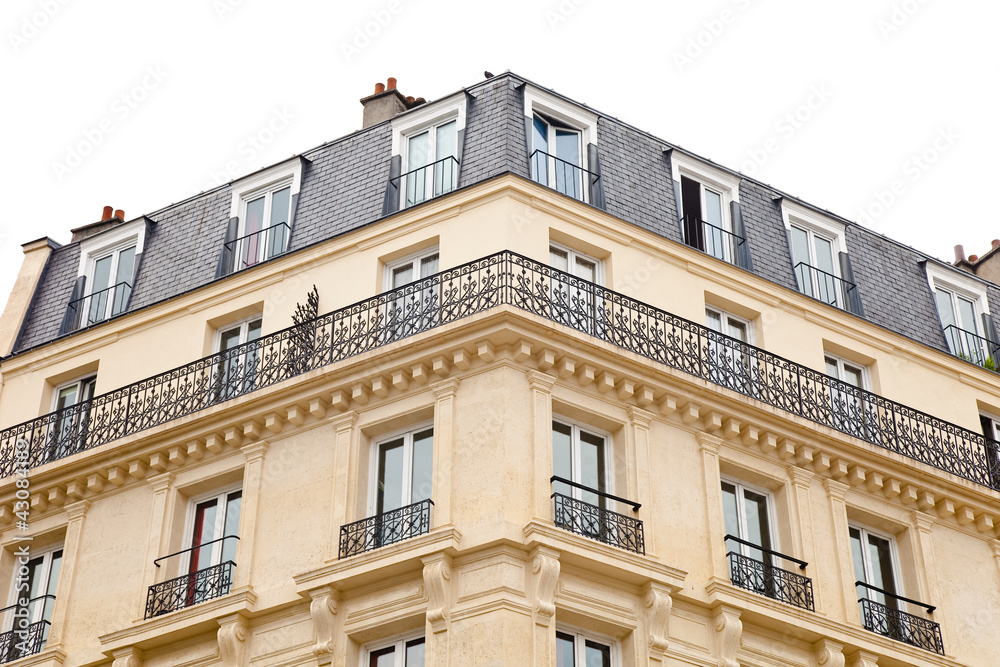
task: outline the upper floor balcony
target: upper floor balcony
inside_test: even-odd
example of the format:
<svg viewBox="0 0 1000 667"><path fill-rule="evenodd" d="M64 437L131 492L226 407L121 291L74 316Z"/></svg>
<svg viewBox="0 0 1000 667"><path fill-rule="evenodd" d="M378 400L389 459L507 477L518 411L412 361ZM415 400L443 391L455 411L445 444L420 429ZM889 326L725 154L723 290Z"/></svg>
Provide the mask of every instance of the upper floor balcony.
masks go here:
<svg viewBox="0 0 1000 667"><path fill-rule="evenodd" d="M246 234L238 238L224 242L221 260L221 275L228 275L245 269L279 256L287 252L291 229L287 223L283 222Z"/></svg>

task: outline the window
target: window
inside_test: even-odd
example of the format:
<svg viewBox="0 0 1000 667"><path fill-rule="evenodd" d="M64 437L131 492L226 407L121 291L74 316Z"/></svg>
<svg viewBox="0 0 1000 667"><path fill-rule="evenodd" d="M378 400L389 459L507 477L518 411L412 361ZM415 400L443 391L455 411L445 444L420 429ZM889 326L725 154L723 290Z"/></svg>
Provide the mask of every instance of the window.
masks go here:
<svg viewBox="0 0 1000 667"><path fill-rule="evenodd" d="M954 354L985 367L988 359L996 369L995 357L996 353L996 346L983 336L980 321L979 308L976 298L946 284L936 283L934 287L935 300L940 320L944 329L949 350Z"/></svg>
<svg viewBox="0 0 1000 667"><path fill-rule="evenodd" d="M719 190L703 184L690 177L681 175L682 208L684 219L683 229L687 245L697 248L719 259L734 263L735 245L723 203L723 193Z"/></svg>
<svg viewBox="0 0 1000 667"><path fill-rule="evenodd" d="M837 383L830 382L829 390L833 422L836 428L861 438L867 437L865 425L868 421L867 409L869 405L864 392L870 389L869 373L866 367L831 354L827 352L824 356L826 375L841 382Z"/></svg>
<svg viewBox="0 0 1000 667"><path fill-rule="evenodd" d="M386 290L397 290L394 297L386 303L386 342L400 339L431 328L437 324L440 312L439 287L425 284L408 289L405 287L436 274L439 269L439 255L436 246L386 264L385 279Z"/></svg>
<svg viewBox="0 0 1000 667"><path fill-rule="evenodd" d="M287 252L292 229L294 211L301 184L302 159L297 157L234 182L231 186L232 192L230 220L225 237L217 275L221 276L245 269Z"/></svg>
<svg viewBox="0 0 1000 667"><path fill-rule="evenodd" d="M366 650L363 660L362 667L425 667L425 638L421 637L407 640L400 640L388 645L383 645L378 648Z"/></svg>
<svg viewBox="0 0 1000 667"><path fill-rule="evenodd" d="M215 350L218 355L218 369L215 384L215 400L222 401L254 390L260 356L257 346L249 345L260 338L262 323L261 315L256 315L247 319L219 329L216 334Z"/></svg>
<svg viewBox="0 0 1000 667"><path fill-rule="evenodd" d="M834 258L834 240L822 234L800 226L792 225L790 231L792 261L798 287L801 292L836 307L843 307L845 302L843 292Z"/></svg>
<svg viewBox="0 0 1000 667"><path fill-rule="evenodd" d="M777 551L777 546L774 542L772 508L770 495L765 492L750 488L740 483L724 480L721 485L726 533L755 546L727 539L727 551L762 563L768 566L775 566L773 556L760 548ZM763 589L755 592L769 595L769 591Z"/></svg>
<svg viewBox="0 0 1000 667"><path fill-rule="evenodd" d="M588 156L589 147L597 142L597 116L589 111L568 103L546 91L527 85L525 89L525 112L530 138L529 160L532 180L578 200L603 206L603 199L597 165L591 165Z"/></svg>
<svg viewBox="0 0 1000 667"><path fill-rule="evenodd" d="M385 438L375 444L373 451L373 477L369 497L369 515L375 518L374 534L364 536L366 550L393 543L423 534L429 530L431 497L433 489L433 426L427 425Z"/></svg>
<svg viewBox="0 0 1000 667"><path fill-rule="evenodd" d="M550 243L550 266L564 273L553 273L551 281L551 295L552 317L555 321L569 326L575 329L599 335L602 328L599 316L599 307L604 303L595 286L603 283L603 266L600 261L562 245Z"/></svg>
<svg viewBox="0 0 1000 667"><path fill-rule="evenodd" d="M713 382L748 395L758 394L757 372L753 363L755 358L749 348L754 343L753 326L750 321L714 307L706 306L706 323L710 330L736 340L710 337L707 346L709 379Z"/></svg>
<svg viewBox="0 0 1000 667"><path fill-rule="evenodd" d="M53 393L53 411L55 416L50 433L50 444L51 460L62 458L73 454L86 448L86 442L91 404L95 392L96 376L92 375L57 386Z"/></svg>
<svg viewBox="0 0 1000 667"><path fill-rule="evenodd" d="M895 596L902 595L898 573L895 540L891 537L877 534L859 526L849 526L850 540L856 580L872 587L856 586L861 607L862 617L871 616L866 603L873 602L883 609L874 613L885 618L886 613L884 609L899 610L899 603ZM886 596L883 591L891 594Z"/></svg>
<svg viewBox="0 0 1000 667"><path fill-rule="evenodd" d="M80 241L80 262L78 268L78 277L60 333L65 333L89 326L126 312L132 293L145 236L145 218L113 228Z"/></svg>
<svg viewBox="0 0 1000 667"><path fill-rule="evenodd" d="M606 499L593 491L610 493L608 440L606 436L584 428L571 422L554 420L552 425L553 431L553 474L592 490L587 490L557 481L553 486L554 492L605 509Z"/></svg>
<svg viewBox="0 0 1000 667"><path fill-rule="evenodd" d="M983 434L987 440L986 443L986 458L988 467L991 486L995 489L1000 489L1000 418L987 414L980 414L980 418Z"/></svg>
<svg viewBox="0 0 1000 667"><path fill-rule="evenodd" d="M10 604L2 613L2 633L0 637L0 663L10 662L40 652L48 638L63 553L60 547L40 554L16 558L15 571L22 567L26 569L26 576L17 575L14 579L10 596Z"/></svg>
<svg viewBox="0 0 1000 667"><path fill-rule="evenodd" d="M579 633L563 631L556 631L556 641L557 667L613 667L613 656L616 657L613 645L606 641L599 641Z"/></svg>
<svg viewBox="0 0 1000 667"><path fill-rule="evenodd" d="M407 207L423 202L427 199L449 192L457 187L458 179L457 136L458 119L452 119L408 135L405 141L405 154L404 158L405 172L403 176L404 186L400 189L404 198L402 206Z"/></svg>

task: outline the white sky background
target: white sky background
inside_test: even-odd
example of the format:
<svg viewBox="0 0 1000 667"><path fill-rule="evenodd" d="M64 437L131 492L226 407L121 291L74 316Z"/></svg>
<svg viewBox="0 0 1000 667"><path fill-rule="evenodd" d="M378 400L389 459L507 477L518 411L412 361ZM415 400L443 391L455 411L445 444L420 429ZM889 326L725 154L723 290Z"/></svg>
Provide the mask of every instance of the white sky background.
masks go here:
<svg viewBox="0 0 1000 667"><path fill-rule="evenodd" d="M168 3L124 0L4 0L0 9L0 116L4 139L0 175L5 202L0 224L0 302L7 298L21 263L21 244L45 235L67 244L71 228L98 220L104 204L122 209L132 219L361 128L360 98L372 94L375 83L395 75L402 93L433 100L507 69L663 138L949 262L956 244L981 255L1000 232L993 203L999 139L996 83L1000 62L996 35L1000 3L902 0L721 0L701 2L602 0L509 0L499 3L380 0L325 2L298 0L175 0Z"/></svg>

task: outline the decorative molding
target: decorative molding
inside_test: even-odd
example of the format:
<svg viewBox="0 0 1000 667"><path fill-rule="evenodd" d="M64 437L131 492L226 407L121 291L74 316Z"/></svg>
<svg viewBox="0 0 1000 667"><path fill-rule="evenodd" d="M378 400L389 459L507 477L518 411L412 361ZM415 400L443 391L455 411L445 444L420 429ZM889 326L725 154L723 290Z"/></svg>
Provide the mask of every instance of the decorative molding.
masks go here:
<svg viewBox="0 0 1000 667"><path fill-rule="evenodd" d="M845 662L846 658L843 652L843 645L837 642L824 638L814 644L816 659L818 664L822 667L845 667Z"/></svg>
<svg viewBox="0 0 1000 667"><path fill-rule="evenodd" d="M171 472L165 472L167 473L158 474L147 478L147 482L153 489L154 494L169 490L172 486L175 480L175 475Z"/></svg>
<svg viewBox="0 0 1000 667"><path fill-rule="evenodd" d="M241 613L236 613L218 619L219 627L217 635L220 659L224 667L244 667L244 656L246 648L246 642L249 632L249 623L247 617Z"/></svg>
<svg viewBox="0 0 1000 667"><path fill-rule="evenodd" d="M424 587L428 598L428 609L426 615L426 619L434 628L440 628L441 624L447 621L450 608L450 593L451 567L450 558L443 554L436 554L422 559L424 563L423 574ZM441 629L435 629L436 633Z"/></svg>
<svg viewBox="0 0 1000 667"><path fill-rule="evenodd" d="M85 517L91 505L90 501L84 500L66 506L64 508L70 521L81 519Z"/></svg>
<svg viewBox="0 0 1000 667"><path fill-rule="evenodd" d="M327 665L332 662L335 636L338 595L332 587L326 586L309 592L311 597L310 608L310 614L313 624L316 642L311 650L316 657L319 665Z"/></svg>
<svg viewBox="0 0 1000 667"><path fill-rule="evenodd" d="M857 651L849 656L848 661L848 667L878 667L878 656L874 654L864 651Z"/></svg>
<svg viewBox="0 0 1000 667"><path fill-rule="evenodd" d="M352 410L349 410L341 413L329 419L330 422L338 432L345 430L349 430L353 428L357 422L359 416L357 412Z"/></svg>
<svg viewBox="0 0 1000 667"><path fill-rule="evenodd" d="M740 667L739 661L735 658L741 644L741 640L743 625L740 619L740 610L724 605L719 607L714 616L719 652L719 667Z"/></svg>
<svg viewBox="0 0 1000 667"><path fill-rule="evenodd" d="M453 398L461 381L457 378L449 378L436 382L434 382L429 385L437 400L443 400L449 398Z"/></svg>
<svg viewBox="0 0 1000 667"><path fill-rule="evenodd" d="M263 460L269 448L269 444L265 441L259 441L242 447L241 450L245 455L247 463L250 464L258 462Z"/></svg>
<svg viewBox="0 0 1000 667"><path fill-rule="evenodd" d="M639 428L649 429L655 415L653 413L643 409L632 406L627 406L627 413L630 420L634 427Z"/></svg>
<svg viewBox="0 0 1000 667"><path fill-rule="evenodd" d="M141 654L137 648L133 647L128 647L112 651L113 660L112 667L141 667L142 663Z"/></svg>
<svg viewBox="0 0 1000 667"><path fill-rule="evenodd" d="M535 577L535 606L536 618L544 625L548 625L555 613L554 594L560 571L559 553L554 551L538 549L532 561L532 572Z"/></svg>
<svg viewBox="0 0 1000 667"><path fill-rule="evenodd" d="M850 486L847 484L828 478L823 478L823 484L828 496L832 500L838 500L843 502L846 498L846 494Z"/></svg>
<svg viewBox="0 0 1000 667"><path fill-rule="evenodd" d="M651 650L665 653L669 645L669 619L672 606L672 600L670 588L654 582L648 582L643 591L643 603L646 610L646 621L649 646Z"/></svg>
<svg viewBox="0 0 1000 667"><path fill-rule="evenodd" d="M698 432L695 437L702 451L711 454L717 455L724 441L719 437L702 432Z"/></svg>

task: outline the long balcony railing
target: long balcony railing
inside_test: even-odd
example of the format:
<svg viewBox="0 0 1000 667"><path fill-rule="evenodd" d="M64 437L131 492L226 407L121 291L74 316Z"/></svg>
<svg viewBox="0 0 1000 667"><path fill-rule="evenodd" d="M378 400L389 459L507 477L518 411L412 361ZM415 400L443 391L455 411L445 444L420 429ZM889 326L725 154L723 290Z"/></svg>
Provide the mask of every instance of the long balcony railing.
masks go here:
<svg viewBox="0 0 1000 667"><path fill-rule="evenodd" d="M1000 348L1000 344L994 342L974 332L960 328L955 325L947 325L944 330L949 349L954 355L993 371L1000 371L998 364Z"/></svg>
<svg viewBox="0 0 1000 667"><path fill-rule="evenodd" d="M427 533L430 528L430 514L433 503L429 498L409 505L342 526L340 530L339 559L350 557L418 536Z"/></svg>
<svg viewBox="0 0 1000 667"><path fill-rule="evenodd" d="M540 150L535 150L530 154L531 176L532 180L542 185L552 188L561 193L581 201L589 203L591 188L595 186L600 179L600 175L589 171L577 165Z"/></svg>
<svg viewBox="0 0 1000 667"><path fill-rule="evenodd" d="M0 622L3 626L12 628L0 634L0 665L42 652L45 645L51 624L45 619L56 599L54 595L43 595L28 600L26 604L14 604L0 610ZM42 611L40 620L31 620L38 618Z"/></svg>
<svg viewBox="0 0 1000 667"><path fill-rule="evenodd" d="M747 252L746 239L742 236L706 221L691 217L685 217L683 227L685 242L688 246L698 249L712 256L732 264L742 266Z"/></svg>
<svg viewBox="0 0 1000 667"><path fill-rule="evenodd" d="M389 180L392 185L399 188L402 198L402 207L406 208L457 189L460 163L458 159L451 155L429 164L410 171Z"/></svg>
<svg viewBox="0 0 1000 667"><path fill-rule="evenodd" d="M645 554L643 524L641 520L606 509L603 505L608 500L632 506L633 511L638 511L641 504L606 493L558 476L552 476L549 482L561 484L576 488L587 494L599 497L601 504L597 505L557 492L551 495L554 502L554 522L557 527L634 553Z"/></svg>
<svg viewBox="0 0 1000 667"><path fill-rule="evenodd" d="M59 421L66 416L57 411L0 431L0 477L11 476L15 467L34 467L196 412L230 398L219 386L238 386L243 395L437 327L507 305L580 331L650 360L735 391L779 409L851 435L895 453L991 488L1000 489L996 458L983 435L832 378L827 375L626 296L509 251L504 251L439 273L228 350L98 396L74 407L87 423L73 429L72 445L64 448ZM18 440L27 456L23 465L16 457Z"/></svg>
<svg viewBox="0 0 1000 667"><path fill-rule="evenodd" d="M125 312L132 289L129 283L124 281L101 290L69 302L69 331L73 331L93 325Z"/></svg>
<svg viewBox="0 0 1000 667"><path fill-rule="evenodd" d="M224 243L223 252L223 276L239 271L284 254L287 250L291 229L287 223L282 222Z"/></svg>
<svg viewBox="0 0 1000 667"><path fill-rule="evenodd" d="M944 655L943 641L939 623L904 612L892 606L873 600L866 596L859 599L863 627L868 630L901 642L909 644L925 650ZM934 612L935 607L903 597L857 580L857 585L898 602L902 602L925 608L929 614Z"/></svg>
<svg viewBox="0 0 1000 667"><path fill-rule="evenodd" d="M851 312L855 312L859 301L856 284L833 274L803 262L799 262L794 266L794 270L798 287L801 292L834 307Z"/></svg>
<svg viewBox="0 0 1000 667"><path fill-rule="evenodd" d="M806 610L815 611L813 586L810 578L779 568L771 562L771 557L789 561L798 565L803 571L808 564L800 560L760 546L733 535L726 535L724 540L740 543L769 556L769 558L758 559L747 556L737 551L731 551L727 554L730 564L730 574L733 585L784 603Z"/></svg>

